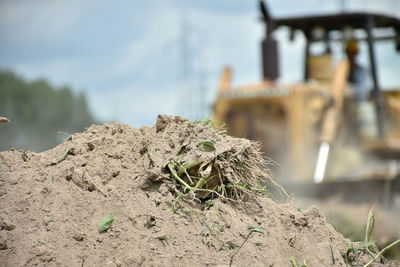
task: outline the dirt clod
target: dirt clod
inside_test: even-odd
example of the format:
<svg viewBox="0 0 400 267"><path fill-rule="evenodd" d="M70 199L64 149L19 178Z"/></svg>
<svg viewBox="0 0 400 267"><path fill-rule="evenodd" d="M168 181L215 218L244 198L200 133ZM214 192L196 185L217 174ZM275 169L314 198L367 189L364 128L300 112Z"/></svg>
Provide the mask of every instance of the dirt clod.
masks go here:
<svg viewBox="0 0 400 267"><path fill-rule="evenodd" d="M0 232L0 250L4 250L8 249L7 242L7 237L5 236L7 236L5 232Z"/></svg>

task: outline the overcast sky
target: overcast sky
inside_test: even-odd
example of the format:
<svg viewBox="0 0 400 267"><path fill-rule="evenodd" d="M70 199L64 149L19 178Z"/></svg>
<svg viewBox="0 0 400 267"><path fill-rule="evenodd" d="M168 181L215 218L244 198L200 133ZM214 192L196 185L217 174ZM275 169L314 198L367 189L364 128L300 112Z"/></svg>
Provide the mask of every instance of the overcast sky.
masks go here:
<svg viewBox="0 0 400 267"><path fill-rule="evenodd" d="M92 110L102 121L115 120L137 127L153 124L158 113L176 114L190 116L205 116L208 111L202 105L208 107L212 104L222 67L228 64L234 68L234 84L247 84L259 82L261 78L260 59L260 42L263 36L264 27L259 21L258 1L254 0L203 0L199 1L179 0L116 1L98 0L73 0L69 1L47 0L0 0L0 68L12 70L28 79L45 78L56 86L69 85L75 90L85 90ZM269 6L274 16L283 16L339 12L341 0L269 0ZM288 43L286 31L277 32L282 54L280 81L288 83L299 81L302 76L301 66L303 38L299 35L295 43ZM400 86L398 71L400 67L400 56L394 53L392 45L383 45L379 51L378 67L384 67L381 77L389 86ZM400 17L400 1L343 0L346 11L367 10L389 13ZM194 90L189 88L202 88L203 101L193 102ZM200 105L196 113L187 113L195 104Z"/></svg>

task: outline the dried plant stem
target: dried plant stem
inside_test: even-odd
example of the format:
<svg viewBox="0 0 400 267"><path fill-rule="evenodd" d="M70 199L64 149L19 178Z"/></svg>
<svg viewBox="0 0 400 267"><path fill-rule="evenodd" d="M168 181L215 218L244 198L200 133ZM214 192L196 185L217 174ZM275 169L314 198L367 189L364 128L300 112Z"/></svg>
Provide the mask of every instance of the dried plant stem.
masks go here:
<svg viewBox="0 0 400 267"><path fill-rule="evenodd" d="M399 244L400 243L400 239L398 239L398 240L390 244L384 248L372 259L366 264L365 263L364 267L368 267L370 265L380 257L384 252L397 244Z"/></svg>
<svg viewBox="0 0 400 267"><path fill-rule="evenodd" d="M234 253L231 257L229 265L229 267L233 266L232 265L234 256L237 254L242 247L247 241L252 233L256 231L254 230L250 230L249 234L247 236L243 242L239 247Z"/></svg>
<svg viewBox="0 0 400 267"><path fill-rule="evenodd" d="M67 148L67 149L59 159L58 158L57 164L63 161L63 159L64 161L66 157L69 153L70 155L71 148Z"/></svg>
<svg viewBox="0 0 400 267"><path fill-rule="evenodd" d="M107 196L107 194L102 190L101 189L94 181L89 175L86 171L85 171L82 176L84 176L86 173L86 176L88 179L93 185L97 191L101 193L105 196Z"/></svg>
<svg viewBox="0 0 400 267"><path fill-rule="evenodd" d="M193 191L193 188L180 178L177 174L173 167L174 165L172 163L168 163L167 165L171 173L175 179L181 183L188 189L191 191Z"/></svg>

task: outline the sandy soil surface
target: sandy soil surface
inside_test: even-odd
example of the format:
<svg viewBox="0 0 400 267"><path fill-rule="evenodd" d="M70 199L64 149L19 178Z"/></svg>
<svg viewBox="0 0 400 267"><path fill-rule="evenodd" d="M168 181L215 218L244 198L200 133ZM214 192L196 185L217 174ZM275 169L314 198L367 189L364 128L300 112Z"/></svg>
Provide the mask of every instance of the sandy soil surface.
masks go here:
<svg viewBox="0 0 400 267"><path fill-rule="evenodd" d="M213 266L234 264L232 266L292 266L291 257L300 265L305 262L310 266L346 266L343 254L353 243L335 231L315 206L306 210L298 209L291 203L276 203L268 193L281 190L266 171L267 162L257 151L258 145L247 140L222 135L210 127L194 123L179 117L159 116L154 126L135 129L123 124L111 123L91 127L85 132L72 135L62 144L50 150L40 153L21 151L0 151L0 266ZM199 160L203 164L193 169L203 177L215 177L218 172L221 183L207 188L216 189L215 193L204 191L192 191L174 178L171 171L167 167L169 162L188 163ZM111 213L115 219L107 231L99 233L99 222ZM263 178L268 186L264 191L254 189L258 178ZM200 142L211 141L215 150L200 149ZM366 263L371 257L360 254L359 263ZM350 257L350 264L355 265L354 257ZM399 266L394 262L386 266Z"/></svg>
<svg viewBox="0 0 400 267"><path fill-rule="evenodd" d="M351 240L358 241L363 239L365 235L365 229L369 212L372 208L375 218L375 222L372 234L372 239L376 241L381 248L399 239L400 239L400 229L399 225L400 219L400 210L398 205L393 205L390 207L384 207L380 204L372 201L368 203L351 203L343 201L340 192L338 195L325 200L305 199L295 199L295 205L299 207L307 207L315 205L317 206L330 224L345 236L350 238ZM398 260L400 259L400 246L396 246L391 249L390 254Z"/></svg>

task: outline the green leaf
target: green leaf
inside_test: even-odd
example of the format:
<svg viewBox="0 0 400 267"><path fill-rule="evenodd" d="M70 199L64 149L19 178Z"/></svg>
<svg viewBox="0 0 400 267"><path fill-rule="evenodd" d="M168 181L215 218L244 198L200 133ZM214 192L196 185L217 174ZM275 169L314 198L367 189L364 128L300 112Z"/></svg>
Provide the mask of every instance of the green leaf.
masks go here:
<svg viewBox="0 0 400 267"><path fill-rule="evenodd" d="M238 183L236 184L239 188L243 189L247 190L245 189L249 190L251 189L249 186L249 185L242 183Z"/></svg>
<svg viewBox="0 0 400 267"><path fill-rule="evenodd" d="M254 226L250 226L249 225L248 230L253 232L264 233L264 230L260 228L252 227Z"/></svg>
<svg viewBox="0 0 400 267"><path fill-rule="evenodd" d="M227 243L228 249L232 250L233 249L237 248L239 246L231 241L228 241Z"/></svg>
<svg viewBox="0 0 400 267"><path fill-rule="evenodd" d="M213 142L211 141L206 141L198 143L198 145L197 145L199 149L200 150L204 152L208 152L215 151L215 146Z"/></svg>
<svg viewBox="0 0 400 267"><path fill-rule="evenodd" d="M368 217L367 223L365 236L364 239L364 243L368 243L366 242L370 241L371 236L374 226L375 222L375 218L373 213L373 209L371 208L369 212Z"/></svg>
<svg viewBox="0 0 400 267"><path fill-rule="evenodd" d="M39 239L38 242L39 244L43 245L47 243L47 239Z"/></svg>
<svg viewBox="0 0 400 267"><path fill-rule="evenodd" d="M155 238L162 242L167 243L168 243L169 238L168 237L164 235L165 236L160 236Z"/></svg>
<svg viewBox="0 0 400 267"><path fill-rule="evenodd" d="M114 220L114 216L111 214L106 215L108 216L103 217L99 224L99 232L102 232L108 230L111 225L112 224Z"/></svg>
<svg viewBox="0 0 400 267"><path fill-rule="evenodd" d="M297 263L296 262L296 261L292 255L291 260L291 262L293 267L298 267Z"/></svg>
<svg viewBox="0 0 400 267"><path fill-rule="evenodd" d="M155 226L157 226L156 223L156 217L154 216L150 216L150 217L147 221L144 226L147 228L151 228Z"/></svg>

